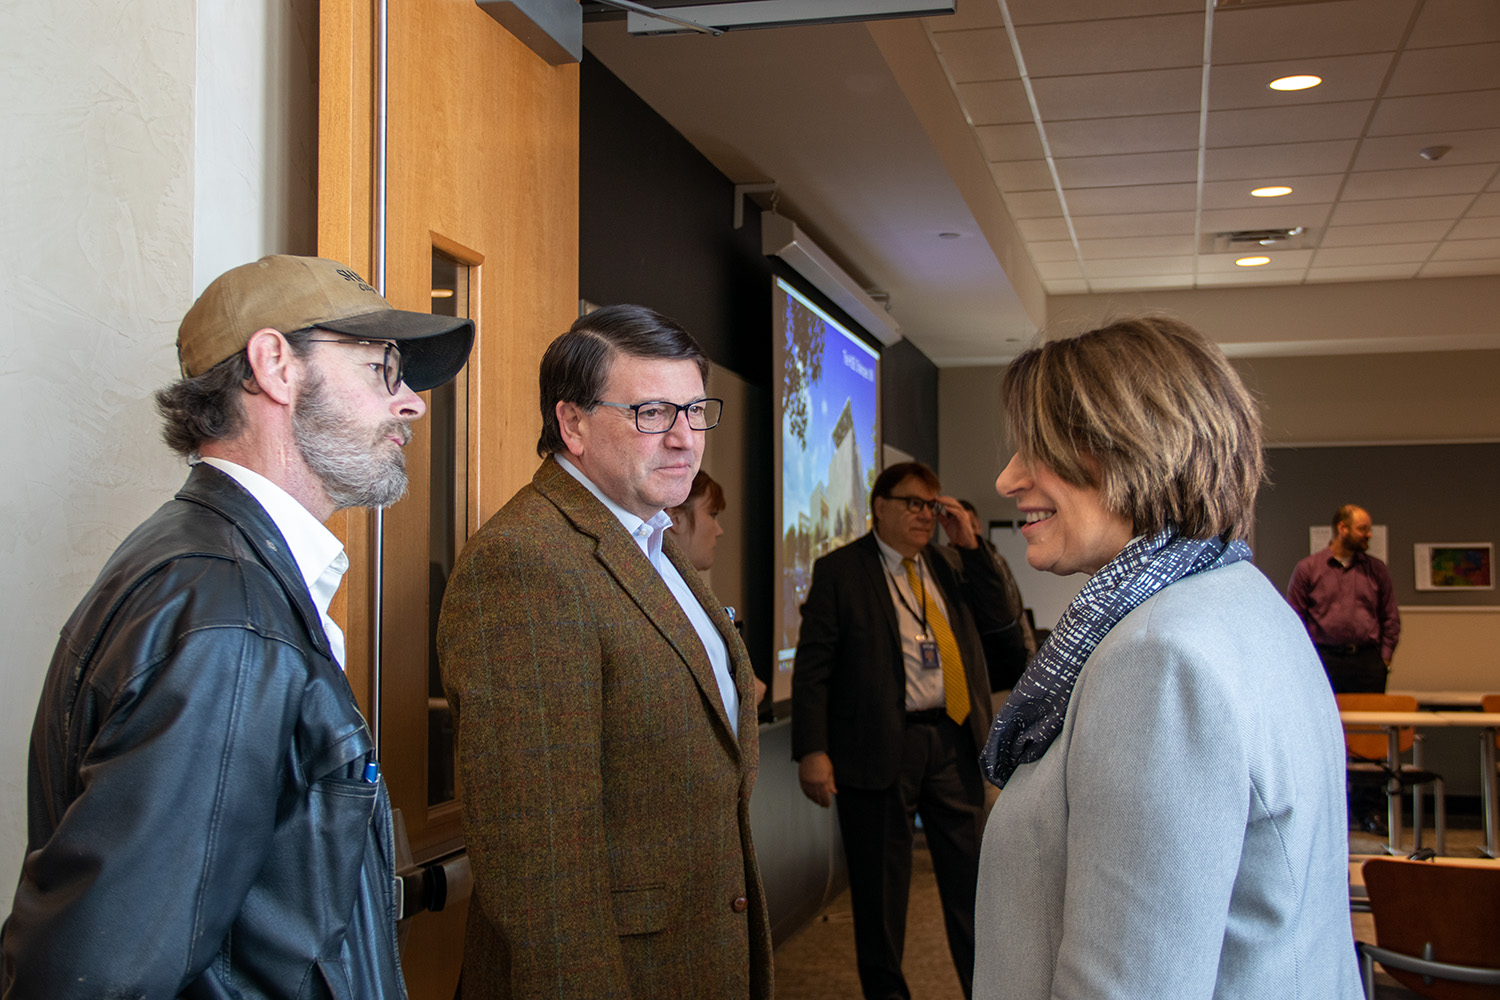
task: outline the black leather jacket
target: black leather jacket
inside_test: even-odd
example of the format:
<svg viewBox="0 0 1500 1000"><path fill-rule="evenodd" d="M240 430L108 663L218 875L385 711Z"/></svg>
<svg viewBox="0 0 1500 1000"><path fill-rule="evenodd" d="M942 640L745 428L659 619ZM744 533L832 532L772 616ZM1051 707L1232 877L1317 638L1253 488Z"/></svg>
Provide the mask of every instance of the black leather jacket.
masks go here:
<svg viewBox="0 0 1500 1000"><path fill-rule="evenodd" d="M61 633L35 718L30 755L28 849L10 917L1 932L4 1000L118 997L405 998L398 960L391 818L384 782L363 777L374 758L372 742L292 556L270 517L230 476L198 464L183 489L123 542Z"/></svg>

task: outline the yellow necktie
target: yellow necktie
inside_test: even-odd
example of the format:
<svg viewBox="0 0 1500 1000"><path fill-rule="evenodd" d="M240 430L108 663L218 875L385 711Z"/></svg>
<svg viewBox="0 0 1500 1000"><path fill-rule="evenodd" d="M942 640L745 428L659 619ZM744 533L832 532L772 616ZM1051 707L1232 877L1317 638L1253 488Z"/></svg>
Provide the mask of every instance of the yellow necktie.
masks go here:
<svg viewBox="0 0 1500 1000"><path fill-rule="evenodd" d="M970 702L963 662L956 640L940 606L929 600L913 560L902 559L910 587L920 603L928 627L937 644L944 683L946 712L955 723L962 724L969 714Z"/></svg>

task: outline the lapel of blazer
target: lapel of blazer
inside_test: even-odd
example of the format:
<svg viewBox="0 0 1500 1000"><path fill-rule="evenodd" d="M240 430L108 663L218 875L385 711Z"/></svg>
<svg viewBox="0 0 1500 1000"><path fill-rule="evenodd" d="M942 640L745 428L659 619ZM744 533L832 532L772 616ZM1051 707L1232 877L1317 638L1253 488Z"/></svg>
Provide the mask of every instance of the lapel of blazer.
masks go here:
<svg viewBox="0 0 1500 1000"><path fill-rule="evenodd" d="M533 486L561 511L578 531L594 540L596 558L679 656L710 705L714 707L715 718L738 754L737 742L729 725L711 664L699 636L664 580L615 515L574 477L549 457L534 475ZM672 559L700 602L704 606L731 651L731 662L738 680L737 642L724 633L734 633L722 608L717 606L693 569L678 559Z"/></svg>
<svg viewBox="0 0 1500 1000"><path fill-rule="evenodd" d="M699 603L705 610L728 651L729 667L738 697L739 709L737 719L738 732L744 733L747 724L752 727L758 725L753 683L748 680L754 673L746 648L725 609L670 535L664 542L663 553L677 569ZM710 690L718 692L718 685L697 634L693 629L693 649L701 656ZM721 697L712 699L723 724L728 725ZM695 672L701 687L705 680Z"/></svg>
<svg viewBox="0 0 1500 1000"><path fill-rule="evenodd" d="M860 552L865 586L869 588L869 602L876 611L876 617L885 624L896 652L893 661L896 670L904 677L905 667L901 652L901 638L898 618L879 544L873 530L854 542Z"/></svg>

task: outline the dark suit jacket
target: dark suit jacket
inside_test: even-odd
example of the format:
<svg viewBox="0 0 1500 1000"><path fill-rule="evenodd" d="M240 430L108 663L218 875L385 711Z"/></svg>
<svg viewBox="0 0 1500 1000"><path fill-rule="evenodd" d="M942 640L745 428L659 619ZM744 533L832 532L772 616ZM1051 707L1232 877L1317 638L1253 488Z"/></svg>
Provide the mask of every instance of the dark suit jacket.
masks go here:
<svg viewBox="0 0 1500 1000"><path fill-rule="evenodd" d="M906 679L895 604L891 598L875 535L870 533L817 560L802 618L793 676L793 758L822 750L830 754L837 786L874 790L889 787L898 777L903 741ZM984 746L992 715L982 635L999 633L1010 621L1002 617L1005 601L1002 581L982 548L961 551L964 573L958 574L931 544L923 552L928 569L942 591L967 674L971 708L967 726L977 748Z"/></svg>
<svg viewBox="0 0 1500 1000"><path fill-rule="evenodd" d="M703 644L669 589L613 514L550 458L523 489L470 540L456 566L444 601L439 633L441 669L456 721L468 851L475 876L463 972L464 998L554 997L763 998L772 994L769 920L750 835L748 805L758 760L757 720L750 660L725 612L669 538L664 549L725 638L739 691L738 740L731 732Z"/></svg>

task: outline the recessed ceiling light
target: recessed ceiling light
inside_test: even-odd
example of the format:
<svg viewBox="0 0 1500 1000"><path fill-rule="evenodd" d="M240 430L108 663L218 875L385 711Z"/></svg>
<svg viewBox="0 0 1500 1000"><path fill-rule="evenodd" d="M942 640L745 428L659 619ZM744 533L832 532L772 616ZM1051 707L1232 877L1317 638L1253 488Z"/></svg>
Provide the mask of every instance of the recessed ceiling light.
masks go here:
<svg viewBox="0 0 1500 1000"><path fill-rule="evenodd" d="M1292 193L1292 188L1285 186L1268 186L1254 189L1250 193L1252 196L1260 198L1270 198L1284 196Z"/></svg>
<svg viewBox="0 0 1500 1000"><path fill-rule="evenodd" d="M1237 259L1235 262L1237 266L1246 267L1252 267L1261 266L1269 263L1271 258L1264 256L1251 256Z"/></svg>
<svg viewBox="0 0 1500 1000"><path fill-rule="evenodd" d="M1309 89L1321 84L1322 78L1315 75L1293 75L1273 80L1268 86L1272 89L1283 91L1295 91Z"/></svg>
<svg viewBox="0 0 1500 1000"><path fill-rule="evenodd" d="M444 288L433 288L431 291L431 298L436 299L444 299L454 297L454 289Z"/></svg>

